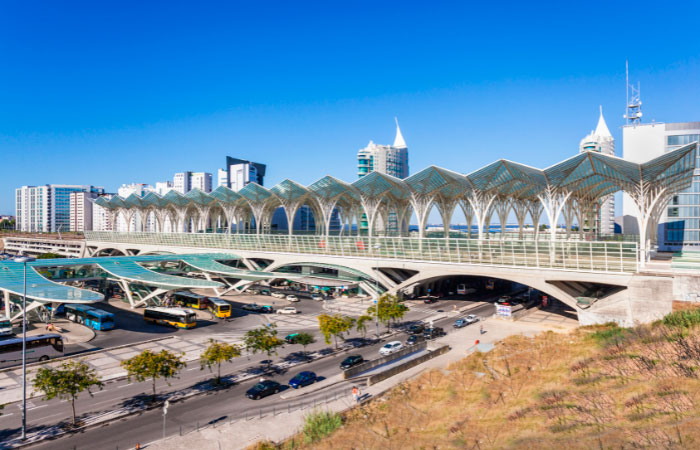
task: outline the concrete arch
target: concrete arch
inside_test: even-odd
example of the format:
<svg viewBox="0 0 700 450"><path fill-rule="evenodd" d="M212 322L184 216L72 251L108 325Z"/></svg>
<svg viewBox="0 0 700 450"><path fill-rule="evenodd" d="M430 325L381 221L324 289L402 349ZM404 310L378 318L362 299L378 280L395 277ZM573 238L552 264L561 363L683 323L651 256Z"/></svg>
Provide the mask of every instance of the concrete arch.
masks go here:
<svg viewBox="0 0 700 450"><path fill-rule="evenodd" d="M120 249L111 247L98 247L93 251L91 256L97 257L104 256L126 256L126 252Z"/></svg>

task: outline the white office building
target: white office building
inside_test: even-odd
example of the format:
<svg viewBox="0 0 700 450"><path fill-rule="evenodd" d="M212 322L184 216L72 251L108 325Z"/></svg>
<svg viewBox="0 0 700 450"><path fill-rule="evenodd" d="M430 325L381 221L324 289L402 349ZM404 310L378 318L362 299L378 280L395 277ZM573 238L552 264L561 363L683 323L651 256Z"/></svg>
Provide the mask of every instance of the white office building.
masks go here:
<svg viewBox="0 0 700 450"><path fill-rule="evenodd" d="M71 225L70 220L70 196L72 192L104 193L104 188L87 185L44 185L40 186L26 186L16 189L15 197L16 203L16 230L28 232L46 232L69 231Z"/></svg>
<svg viewBox="0 0 700 450"><path fill-rule="evenodd" d="M580 141L580 152L593 151L611 156L615 156L615 150L614 139L609 130L604 119L601 106L599 119L596 129L592 131ZM614 196L610 195L599 202L599 209L596 218L596 223L592 224L578 224L585 230L594 230L601 234L613 234L615 230L615 205Z"/></svg>
<svg viewBox="0 0 700 450"><path fill-rule="evenodd" d="M110 212L105 208L97 204L93 203L92 206L92 226L94 231L115 231L114 224L112 221L112 216ZM105 194L101 197L105 197L106 199L110 199L114 196L111 194Z"/></svg>
<svg viewBox="0 0 700 450"><path fill-rule="evenodd" d="M362 177L373 171L387 174L402 179L409 177L408 150L397 120L396 125L396 135L393 145L379 145L370 140L368 146L359 150L357 155L358 163L358 177Z"/></svg>
<svg viewBox="0 0 700 450"><path fill-rule="evenodd" d="M700 249L700 170L696 169L696 173L690 188L673 196L665 207L656 232L659 249L663 251L696 250ZM700 141L700 122L687 122L683 123L667 123L629 124L623 127L623 158L633 162L643 162L690 143ZM623 231L627 234L635 234L639 232L636 221L632 219L638 215L637 209L626 193L623 197Z"/></svg>
<svg viewBox="0 0 700 450"><path fill-rule="evenodd" d="M193 189L198 189L208 193L212 191L212 174L207 172L188 172L175 173L173 184L173 189L184 195Z"/></svg>
<svg viewBox="0 0 700 450"><path fill-rule="evenodd" d="M226 166L222 169L218 169L218 182L217 186L225 186L237 192L249 183L254 182L262 186L264 185L264 178L266 170L266 165L259 163L226 156Z"/></svg>
<svg viewBox="0 0 700 450"><path fill-rule="evenodd" d="M174 183L170 181L166 181L162 182L156 182L154 192L159 195L162 196L166 195L169 192L174 189Z"/></svg>
<svg viewBox="0 0 700 450"><path fill-rule="evenodd" d="M93 205L92 201L100 195L96 193L86 192L70 192L70 231L79 232L89 231L93 230Z"/></svg>

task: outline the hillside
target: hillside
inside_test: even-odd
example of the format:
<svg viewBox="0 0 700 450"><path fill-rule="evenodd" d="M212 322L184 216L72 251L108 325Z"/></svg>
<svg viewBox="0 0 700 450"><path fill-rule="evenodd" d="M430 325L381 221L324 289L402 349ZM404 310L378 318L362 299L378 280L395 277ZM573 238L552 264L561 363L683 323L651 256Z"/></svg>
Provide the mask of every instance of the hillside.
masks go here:
<svg viewBox="0 0 700 450"><path fill-rule="evenodd" d="M303 434L284 444L283 448L347 449L465 448L516 448L520 449L551 448L700 448L700 328L700 315L696 312L678 312L655 324L622 329L612 325L580 328L566 335L548 332L532 338L512 337L500 343L489 353L471 355L442 371L433 370L398 386L385 395L350 411L343 416L342 426L316 442Z"/></svg>

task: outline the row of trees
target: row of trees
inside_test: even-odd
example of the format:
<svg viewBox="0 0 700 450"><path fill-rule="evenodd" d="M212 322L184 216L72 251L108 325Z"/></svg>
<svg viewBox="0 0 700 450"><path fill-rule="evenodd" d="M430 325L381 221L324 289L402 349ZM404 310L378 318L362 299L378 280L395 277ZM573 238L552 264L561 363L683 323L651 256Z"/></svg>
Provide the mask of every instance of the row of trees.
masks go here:
<svg viewBox="0 0 700 450"><path fill-rule="evenodd" d="M75 403L79 395L86 391L91 397L95 389L103 389L103 384L96 371L83 360L64 361L57 367L43 367L37 370L33 388L43 394L46 401L55 398L69 401L72 412L72 424L76 423ZM270 357L277 354L277 349L285 345L285 341L278 337L275 325L271 324L263 327L247 331L244 337L243 346L210 340L209 344L200 357L200 370L207 368L211 371L216 367L215 384L221 384L221 367L224 362L231 362L242 355L243 349L253 354L264 353L268 356L268 368L271 363ZM398 301L396 296L385 294L367 310L367 314L355 319L337 314L333 315L323 314L318 317L320 330L327 344L333 339L337 349L339 339L354 328L365 337L368 324L376 317L387 327L401 319L409 309ZM164 350L157 352L145 350L139 354L121 362L121 366L126 370L129 381L133 379L139 382L150 380L152 384L152 400L156 398L156 381L161 378L167 381L177 376L186 364L180 355ZM294 342L302 345L306 354L306 346L315 342L313 335L306 333L300 333L295 336Z"/></svg>
<svg viewBox="0 0 700 450"><path fill-rule="evenodd" d="M43 394L45 401L57 398L70 402L72 415L72 423L76 425L76 415L75 402L81 393L86 392L92 397L95 390L101 390L104 385L96 371L83 360L72 360L61 363L58 367L43 367L38 369L34 381L34 389ZM254 354L260 352L266 353L268 358L286 343L278 337L274 324L249 331L245 334L243 347L210 339L208 347L200 355L200 370L207 368L211 371L216 368L214 384L221 384L221 367L224 362L231 362L242 354L243 348ZM133 379L139 382L150 380L152 384L152 400L157 399L156 381L161 378L167 381L177 376L186 365L181 356L166 350L158 352L145 350L139 354L120 363L126 371L129 382ZM306 347L314 342L313 336L307 333L300 333L294 341Z"/></svg>
<svg viewBox="0 0 700 450"><path fill-rule="evenodd" d="M349 333L353 327L365 338L367 330L367 324L376 318L380 322L388 328L403 318L408 311L408 307L402 303L400 303L395 295L385 294L378 299L376 304L369 307L365 314L356 319L338 314L331 315L325 314L318 316L319 326L320 330L324 337L326 343L331 345L331 339L333 339L336 348L338 348L338 338L342 339L343 335Z"/></svg>

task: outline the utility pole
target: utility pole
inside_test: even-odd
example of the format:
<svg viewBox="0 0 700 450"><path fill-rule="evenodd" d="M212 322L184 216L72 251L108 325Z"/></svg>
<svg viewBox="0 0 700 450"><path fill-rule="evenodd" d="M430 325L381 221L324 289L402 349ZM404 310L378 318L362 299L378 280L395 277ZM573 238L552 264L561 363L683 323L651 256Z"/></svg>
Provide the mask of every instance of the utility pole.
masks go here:
<svg viewBox="0 0 700 450"><path fill-rule="evenodd" d="M23 263L23 289L22 312L22 330L23 334L22 343L22 418L22 424L21 439L26 441L26 327L27 323L26 314L26 280L27 262L35 261L35 258L26 256L19 256L13 259L16 262ZM9 311L7 311L8 315L9 318Z"/></svg>
<svg viewBox="0 0 700 450"><path fill-rule="evenodd" d="M379 309L379 302L378 304L379 296L378 284L379 266L379 250L381 249L381 245L377 243L374 247L376 251L375 254L376 261L375 276L375 292L376 296L375 303L375 317L376 337L379 341L379 325L378 321Z"/></svg>

